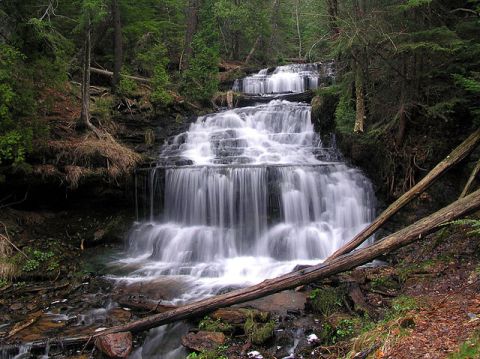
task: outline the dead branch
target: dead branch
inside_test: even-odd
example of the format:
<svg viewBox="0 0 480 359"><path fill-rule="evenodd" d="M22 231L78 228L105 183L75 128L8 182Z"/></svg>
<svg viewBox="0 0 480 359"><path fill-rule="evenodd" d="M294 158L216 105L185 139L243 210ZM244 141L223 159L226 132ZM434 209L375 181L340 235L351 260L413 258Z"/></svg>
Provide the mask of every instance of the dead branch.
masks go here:
<svg viewBox="0 0 480 359"><path fill-rule="evenodd" d="M113 78L113 72L106 70L101 69L92 67L90 67L90 71L93 73L104 76ZM138 82L149 84L153 81L152 80L148 78L127 75L121 74L121 76Z"/></svg>
<svg viewBox="0 0 480 359"><path fill-rule="evenodd" d="M476 164L461 194L459 198L463 198L468 192L473 182L477 176L480 171L480 159L479 159Z"/></svg>

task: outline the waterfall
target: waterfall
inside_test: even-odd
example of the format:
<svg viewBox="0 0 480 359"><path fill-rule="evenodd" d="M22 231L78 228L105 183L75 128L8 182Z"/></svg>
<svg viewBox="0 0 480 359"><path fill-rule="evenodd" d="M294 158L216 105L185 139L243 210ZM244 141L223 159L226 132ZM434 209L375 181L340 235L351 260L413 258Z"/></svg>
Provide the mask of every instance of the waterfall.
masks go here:
<svg viewBox="0 0 480 359"><path fill-rule="evenodd" d="M277 100L264 104L224 111L199 117L186 132L169 139L160 151L156 168L139 173L137 177L137 212L140 218L129 235L128 258L122 260L136 269L120 279L128 281L153 280L168 276L188 284L188 291L175 301L187 301L214 294L226 287L247 285L288 272L298 264L312 264L321 261L366 226L373 219L375 199L370 181L358 170L347 166L336 149L324 147L318 134L314 132L310 114L311 108L306 104ZM318 86L319 65L291 65L278 68L270 74L265 70L254 76L264 76L258 84L254 85L255 80L242 79L243 91L250 91L250 86L261 86L253 92L284 91L302 91L309 86ZM300 78L303 85L297 87Z"/></svg>
<svg viewBox="0 0 480 359"><path fill-rule="evenodd" d="M305 64L294 64L276 67L273 71L269 72L269 69L261 69L258 73L242 79L237 79L234 83L233 90L237 92L243 92L247 94L260 94L264 95L269 94L292 93L300 93L308 90L317 88L323 82L333 79L334 75L332 61L327 63Z"/></svg>

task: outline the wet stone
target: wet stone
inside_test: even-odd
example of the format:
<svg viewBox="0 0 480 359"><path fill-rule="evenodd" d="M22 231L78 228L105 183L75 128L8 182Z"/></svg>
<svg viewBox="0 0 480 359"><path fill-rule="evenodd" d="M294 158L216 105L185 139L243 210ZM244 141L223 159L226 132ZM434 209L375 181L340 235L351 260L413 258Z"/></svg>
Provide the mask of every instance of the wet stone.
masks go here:
<svg viewBox="0 0 480 359"><path fill-rule="evenodd" d="M200 352L204 351L208 351L215 350L219 346L225 343L226 339L225 335L223 333L215 332L200 331L196 333L189 333L182 337L182 345L189 349Z"/></svg>
<svg viewBox="0 0 480 359"><path fill-rule="evenodd" d="M123 332L119 333L109 334L96 338L95 342L95 346L103 353L110 358L127 358L132 350L132 334L129 332Z"/></svg>
<svg viewBox="0 0 480 359"><path fill-rule="evenodd" d="M10 308L11 311L18 311L22 309L24 308L22 307L24 307L22 303L15 303L11 305Z"/></svg>

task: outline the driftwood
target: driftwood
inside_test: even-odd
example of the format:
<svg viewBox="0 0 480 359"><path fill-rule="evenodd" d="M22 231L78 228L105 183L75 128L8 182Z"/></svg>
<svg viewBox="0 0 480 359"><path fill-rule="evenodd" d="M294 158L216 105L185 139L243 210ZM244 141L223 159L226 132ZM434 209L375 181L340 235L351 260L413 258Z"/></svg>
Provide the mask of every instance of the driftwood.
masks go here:
<svg viewBox="0 0 480 359"><path fill-rule="evenodd" d="M281 276L277 278L268 280L256 285L192 303L160 314L153 315L122 325L113 327L89 336L49 339L48 343L52 345L56 343L64 346L74 344L84 343L94 338L107 334L130 331L137 332L146 330L176 321L182 320L207 314L217 309L245 302L267 296L271 294L323 279L338 273L350 270L360 265L367 263L380 256L419 240L437 229L443 223L459 218L480 208L480 189L463 198L458 200L446 207L423 219L369 246L335 258L326 263L317 265ZM27 343L33 348L41 348L45 346L47 341ZM0 348L1 350L9 347Z"/></svg>
<svg viewBox="0 0 480 359"><path fill-rule="evenodd" d="M92 67L90 67L90 72L93 73L104 76L109 77L113 79L113 77L114 73L110 71ZM151 79L142 77L132 76L121 74L121 76L135 81L143 83L149 84L153 81Z"/></svg>
<svg viewBox="0 0 480 359"><path fill-rule="evenodd" d="M331 260L351 251L360 245L372 235L391 217L412 200L427 189L438 178L456 164L462 160L472 151L473 151L480 141L480 129L478 129L456 148L443 160L435 167L419 182L394 202L384 211L368 226L358 234L354 238L331 255L327 261Z"/></svg>

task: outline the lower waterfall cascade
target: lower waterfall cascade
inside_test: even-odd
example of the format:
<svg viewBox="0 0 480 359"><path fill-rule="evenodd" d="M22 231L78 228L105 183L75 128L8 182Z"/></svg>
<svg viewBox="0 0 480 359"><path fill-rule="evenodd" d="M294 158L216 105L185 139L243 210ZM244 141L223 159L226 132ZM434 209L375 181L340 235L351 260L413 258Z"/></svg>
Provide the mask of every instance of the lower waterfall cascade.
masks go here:
<svg viewBox="0 0 480 359"><path fill-rule="evenodd" d="M230 287L250 285L291 271L297 264L311 264L320 262L366 226L373 219L375 202L371 183L359 170L350 167L341 161L341 156L335 148L325 148L312 125L309 105L275 99L269 103L223 111L200 117L190 126L189 130L170 139L161 149L157 166L136 176L139 187L137 195L139 220L132 229L129 237L128 256L120 261L126 266L135 269L125 276L117 277L121 281L132 282L176 278L187 288L181 296L173 299L173 303L181 303L212 295Z"/></svg>

